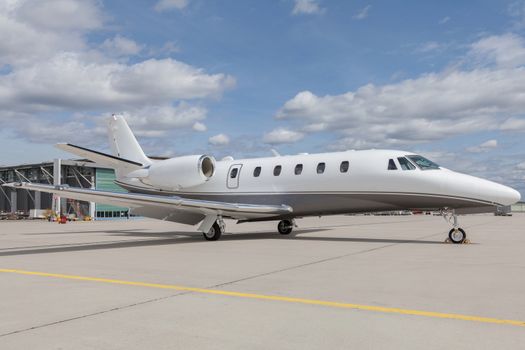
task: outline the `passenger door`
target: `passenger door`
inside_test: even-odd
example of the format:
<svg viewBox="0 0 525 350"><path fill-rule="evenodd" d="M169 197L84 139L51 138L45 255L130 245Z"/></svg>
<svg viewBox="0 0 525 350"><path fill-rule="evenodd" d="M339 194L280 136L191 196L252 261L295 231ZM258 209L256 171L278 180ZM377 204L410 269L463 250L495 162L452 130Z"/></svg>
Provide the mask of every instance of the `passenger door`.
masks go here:
<svg viewBox="0 0 525 350"><path fill-rule="evenodd" d="M227 175L227 187L231 189L235 189L239 187L239 182L242 165L243 164L235 164L230 167L230 168Z"/></svg>

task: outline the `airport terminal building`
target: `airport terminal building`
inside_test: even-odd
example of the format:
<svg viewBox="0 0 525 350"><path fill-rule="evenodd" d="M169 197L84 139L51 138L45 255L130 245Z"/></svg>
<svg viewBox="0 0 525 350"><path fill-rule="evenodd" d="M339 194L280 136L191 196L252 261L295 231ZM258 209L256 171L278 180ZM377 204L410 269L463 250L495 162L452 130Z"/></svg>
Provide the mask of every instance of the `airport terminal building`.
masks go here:
<svg viewBox="0 0 525 350"><path fill-rule="evenodd" d="M114 170L88 160L75 160L55 159L54 161L35 164L25 164L14 166L0 167L0 184L12 182L29 182L56 185L66 184L72 187L88 188L118 192L127 192L114 183L115 177ZM43 213L51 211L67 215L73 215L80 219L88 216L95 219L123 218L128 216L128 208L60 198L55 195L22 189L5 188L0 186L0 213L11 213L23 216L28 216L32 213Z"/></svg>

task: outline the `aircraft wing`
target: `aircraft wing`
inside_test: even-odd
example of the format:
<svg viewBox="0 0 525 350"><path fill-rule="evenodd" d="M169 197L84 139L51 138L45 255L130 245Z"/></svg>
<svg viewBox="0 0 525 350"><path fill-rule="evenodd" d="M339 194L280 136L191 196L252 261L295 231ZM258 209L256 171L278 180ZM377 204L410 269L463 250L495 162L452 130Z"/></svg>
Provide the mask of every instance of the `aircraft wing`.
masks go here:
<svg viewBox="0 0 525 350"><path fill-rule="evenodd" d="M188 224L196 224L201 221L207 216L219 215L240 220L286 215L292 212L292 207L285 205L259 205L188 199L176 196L164 196L130 193L122 193L70 187L66 185L56 186L23 182L3 184L8 187L56 194L65 198L133 208L136 208L138 213L145 216Z"/></svg>

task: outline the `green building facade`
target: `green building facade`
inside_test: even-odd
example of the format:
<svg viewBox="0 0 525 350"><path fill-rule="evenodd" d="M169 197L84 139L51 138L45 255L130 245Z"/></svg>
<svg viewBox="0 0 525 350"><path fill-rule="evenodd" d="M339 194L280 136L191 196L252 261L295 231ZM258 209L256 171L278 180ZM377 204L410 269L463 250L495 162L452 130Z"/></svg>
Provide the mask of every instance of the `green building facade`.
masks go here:
<svg viewBox="0 0 525 350"><path fill-rule="evenodd" d="M126 193L127 191L122 188L114 183L115 179L115 174L113 169L96 168L95 184L95 188L98 190ZM100 219L119 218L127 217L129 213L129 208L102 204L96 203L95 214L96 219Z"/></svg>

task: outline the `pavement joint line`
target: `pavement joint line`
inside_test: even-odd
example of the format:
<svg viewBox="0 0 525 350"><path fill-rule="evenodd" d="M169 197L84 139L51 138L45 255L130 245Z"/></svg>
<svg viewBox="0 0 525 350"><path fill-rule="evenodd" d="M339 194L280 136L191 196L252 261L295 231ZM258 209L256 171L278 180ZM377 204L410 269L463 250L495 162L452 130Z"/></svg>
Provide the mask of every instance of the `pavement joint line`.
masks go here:
<svg viewBox="0 0 525 350"><path fill-rule="evenodd" d="M259 274L242 278L235 280L222 283L214 285L208 288L217 288L245 281L267 276L278 273L284 272L318 264L345 258L379 250L382 249L387 248L401 244L402 243L391 243L377 247L369 248L364 250L348 253L342 255L334 256L322 259L288 267ZM414 239L414 241L421 239L429 238L443 233L438 231L437 233L433 233L423 236ZM468 227L472 227L476 225L465 226Z"/></svg>
<svg viewBox="0 0 525 350"><path fill-rule="evenodd" d="M0 337L4 337L29 331L47 327L64 323L77 320L84 319L90 317L101 315L111 312L118 311L138 306L160 301L174 297L187 294L191 292L182 292L178 293L165 296L146 300L126 305L118 306L112 308L91 313L82 315L47 323L34 326L22 329L11 331L0 335Z"/></svg>
<svg viewBox="0 0 525 350"><path fill-rule="evenodd" d="M288 267L259 274L239 279L232 281L221 283L213 286L210 288L217 288L222 287L240 282L242 282L279 273L297 269L318 264L322 263L336 260L369 252L390 247L399 243L392 243L390 244L384 245L359 251L336 256L334 256L322 259Z"/></svg>
<svg viewBox="0 0 525 350"><path fill-rule="evenodd" d="M110 244L132 242L139 242L160 241L168 239L174 239L170 237L171 238L147 239L134 239L120 240L104 241L86 242L72 243L56 244L52 244L32 246L21 246L5 248L0 248L0 253L4 251L18 250L31 249L35 249L42 248L43 250L46 248L74 247L79 246L79 247L88 246L92 246L97 245L102 243L105 244Z"/></svg>
<svg viewBox="0 0 525 350"><path fill-rule="evenodd" d="M1 268L0 272L23 275L47 277L62 279L105 283L112 284L134 286L161 289L174 290L188 292L235 297L249 299L277 301L300 304L312 305L344 309L354 309L382 313L408 315L442 319L450 319L495 324L501 324L525 327L525 321L502 319L459 314L417 310L377 306L310 299L283 296L246 293L213 289L209 289L176 285L129 281L103 278L81 276L21 270L13 269L7 269Z"/></svg>

